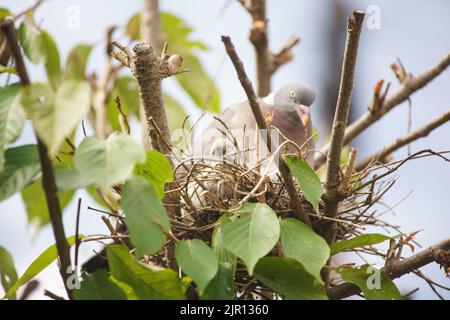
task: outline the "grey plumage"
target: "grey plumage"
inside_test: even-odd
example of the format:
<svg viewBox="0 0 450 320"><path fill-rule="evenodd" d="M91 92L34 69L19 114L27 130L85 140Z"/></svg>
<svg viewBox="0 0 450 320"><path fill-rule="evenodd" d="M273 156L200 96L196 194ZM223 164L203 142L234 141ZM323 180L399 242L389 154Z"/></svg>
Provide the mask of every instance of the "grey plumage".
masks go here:
<svg viewBox="0 0 450 320"><path fill-rule="evenodd" d="M311 137L313 132L309 109L316 97L314 90L306 84L301 82L293 82L285 85L267 97L259 99L261 110L270 125L279 129L286 137L307 150L307 161L313 167L315 145L314 141ZM255 139L251 136L251 132L257 129L256 123L250 107L247 101L243 101L232 105L225 109L223 113L218 116L231 130L235 131L239 129L243 132L245 127L247 139L241 139L240 135L235 136L240 149L254 148L255 143ZM233 147L232 143L226 139L221 139L217 132L219 128L223 130L223 126L216 120L205 132L210 133L203 135L203 155L218 155L229 152L229 146ZM273 142L273 150L278 147L279 143L272 130ZM295 148L290 147L282 152L295 153ZM211 137L211 133L216 133Z"/></svg>

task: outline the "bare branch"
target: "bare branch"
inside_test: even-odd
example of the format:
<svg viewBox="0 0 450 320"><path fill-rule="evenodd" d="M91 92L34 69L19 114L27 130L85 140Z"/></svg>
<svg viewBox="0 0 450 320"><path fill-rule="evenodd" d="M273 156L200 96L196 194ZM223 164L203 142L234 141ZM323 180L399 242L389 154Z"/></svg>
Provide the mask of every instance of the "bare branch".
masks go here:
<svg viewBox="0 0 450 320"><path fill-rule="evenodd" d="M275 54L271 54L270 69L271 74L275 73L278 69L280 67L285 64L286 64L292 60L293 58L292 48L301 42L299 37L294 35L295 36L291 36L285 44L280 50L279 52Z"/></svg>
<svg viewBox="0 0 450 320"><path fill-rule="evenodd" d="M243 88L246 93L247 97L260 132L264 132L267 134L261 134L261 137L267 145L268 150L271 150L271 137L269 133L268 128L261 110L251 82L247 76L242 62L236 52L230 37L222 36L222 41L229 56L236 70L238 77ZM289 170L281 156L279 158L279 169L290 198L291 207L299 219L310 226L312 225L309 217L304 211L298 196Z"/></svg>
<svg viewBox="0 0 450 320"><path fill-rule="evenodd" d="M411 95L425 86L443 72L450 64L450 52L441 60L435 66L416 77L407 77L398 90L391 95L384 103L382 108L380 108L379 112L373 112L369 110L357 120L346 128L344 138L344 145L346 145L362 132L382 117L396 106L408 100ZM327 144L322 147L316 158L316 166L320 166L326 162L326 156L330 148L330 144Z"/></svg>
<svg viewBox="0 0 450 320"><path fill-rule="evenodd" d="M434 261L438 262L445 251L447 253L450 248L450 238L436 244L410 257L400 261L393 262L381 270L386 272L391 279L395 279L420 268ZM328 292L329 299L342 299L359 293L362 291L356 285L345 283L331 288Z"/></svg>
<svg viewBox="0 0 450 320"><path fill-rule="evenodd" d="M324 185L325 189L324 197L325 209L325 216L335 218L339 201L338 190L340 183L340 159L343 146L344 133L347 123L351 100L354 80L357 56L360 36L363 23L364 15L363 11L354 11L352 16L349 17L347 28L347 37L341 76L340 87L333 124L329 156L327 164L327 171L326 180ZM330 243L333 243L336 231L336 223L332 222L328 224L323 233L324 238Z"/></svg>
<svg viewBox="0 0 450 320"><path fill-rule="evenodd" d="M449 121L450 121L450 110L449 110L436 119L419 129L403 137L398 139L393 143L363 160L358 163L355 168L356 171L360 171L362 170L372 163L377 162L385 163L387 158L391 155L391 153L412 142L418 139L425 137L435 129L439 127Z"/></svg>
<svg viewBox="0 0 450 320"><path fill-rule="evenodd" d="M42 185L45 193L48 210L53 231L60 262L60 266L59 270L66 290L69 298L71 298L71 291L67 285L69 267L71 266L70 253L70 248L65 233L62 218L62 213L60 208L52 162L48 154L47 148L35 132L42 173ZM1 30L5 35L11 49L14 59L17 72L20 78L20 81L23 86L28 86L31 84L19 45L14 26L13 20L7 20L1 23Z"/></svg>

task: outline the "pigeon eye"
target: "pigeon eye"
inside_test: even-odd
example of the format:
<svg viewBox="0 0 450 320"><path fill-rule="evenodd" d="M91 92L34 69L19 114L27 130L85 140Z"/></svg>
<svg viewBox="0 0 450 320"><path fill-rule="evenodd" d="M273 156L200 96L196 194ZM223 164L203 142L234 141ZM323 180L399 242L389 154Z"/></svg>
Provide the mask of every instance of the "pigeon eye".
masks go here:
<svg viewBox="0 0 450 320"><path fill-rule="evenodd" d="M293 97L297 96L296 95L296 92L293 90L290 91L290 96Z"/></svg>

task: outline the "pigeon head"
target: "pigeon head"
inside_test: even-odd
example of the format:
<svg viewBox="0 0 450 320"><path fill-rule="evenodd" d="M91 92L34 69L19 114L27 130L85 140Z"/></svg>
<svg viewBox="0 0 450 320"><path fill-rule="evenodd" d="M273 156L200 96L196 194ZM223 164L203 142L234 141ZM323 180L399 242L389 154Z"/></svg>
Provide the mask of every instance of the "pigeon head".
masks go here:
<svg viewBox="0 0 450 320"><path fill-rule="evenodd" d="M290 116L299 117L305 127L306 127L309 122L310 118L310 107L314 101L316 96L315 91L308 85L304 83L300 82L295 82L285 85L276 91L273 98L274 105L278 108L282 109L285 112Z"/></svg>

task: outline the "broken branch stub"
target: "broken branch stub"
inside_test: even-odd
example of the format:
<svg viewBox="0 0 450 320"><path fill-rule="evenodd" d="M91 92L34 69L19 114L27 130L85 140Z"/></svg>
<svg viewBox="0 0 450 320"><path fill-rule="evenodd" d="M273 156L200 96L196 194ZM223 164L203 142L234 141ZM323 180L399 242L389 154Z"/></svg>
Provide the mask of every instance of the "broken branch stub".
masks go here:
<svg viewBox="0 0 450 320"><path fill-rule="evenodd" d="M153 149L161 152L166 155L170 154L172 145L166 112L164 105L161 82L165 78L177 74L179 68L184 61L179 55L167 55L165 51L167 46L160 56L149 43L139 43L134 46L131 52L116 42L112 42L120 51L112 53L114 57L129 68L136 79L138 83L140 98L144 110L144 114L147 125L148 135L150 136Z"/></svg>

